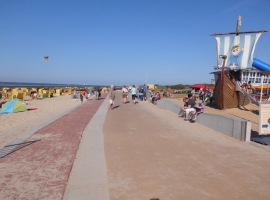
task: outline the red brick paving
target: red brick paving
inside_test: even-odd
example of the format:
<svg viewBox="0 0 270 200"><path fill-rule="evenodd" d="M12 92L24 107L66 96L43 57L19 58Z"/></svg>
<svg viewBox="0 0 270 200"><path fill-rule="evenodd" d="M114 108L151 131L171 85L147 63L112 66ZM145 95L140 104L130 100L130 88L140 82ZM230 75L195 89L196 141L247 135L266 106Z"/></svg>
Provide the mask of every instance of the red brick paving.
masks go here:
<svg viewBox="0 0 270 200"><path fill-rule="evenodd" d="M61 199L64 193L65 189L73 163L80 141L82 133L87 125L102 103L103 99L99 100L91 100L55 121L41 129L31 136L27 141L42 140L22 148L15 152L1 159L0 160L0 199ZM106 97L104 94L102 98Z"/></svg>

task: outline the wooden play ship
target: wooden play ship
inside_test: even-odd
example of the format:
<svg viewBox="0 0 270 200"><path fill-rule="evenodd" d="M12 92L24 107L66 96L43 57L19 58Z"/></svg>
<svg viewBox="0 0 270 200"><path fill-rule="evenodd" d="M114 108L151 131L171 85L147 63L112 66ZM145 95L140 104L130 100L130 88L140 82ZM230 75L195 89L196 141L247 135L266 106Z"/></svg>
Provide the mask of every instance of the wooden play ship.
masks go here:
<svg viewBox="0 0 270 200"><path fill-rule="evenodd" d="M249 104L252 97L245 92L240 88L238 84L241 80L241 75L243 70L247 71L252 68L253 59L253 55L257 41L262 33L268 31L264 30L254 31L240 32L241 21L241 17L240 15L237 21L237 25L236 32L221 33L217 33L210 35L216 37L217 51L217 64L216 69L221 69L220 74L216 82L214 93L215 102L217 107L220 109L227 109L240 107Z"/></svg>

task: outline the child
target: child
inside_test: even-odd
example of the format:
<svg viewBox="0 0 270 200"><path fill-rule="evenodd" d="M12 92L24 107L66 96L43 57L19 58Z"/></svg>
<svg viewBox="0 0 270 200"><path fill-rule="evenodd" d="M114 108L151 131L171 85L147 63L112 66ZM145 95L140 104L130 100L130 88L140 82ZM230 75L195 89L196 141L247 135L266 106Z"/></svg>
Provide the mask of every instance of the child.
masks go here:
<svg viewBox="0 0 270 200"><path fill-rule="evenodd" d="M195 107L196 111L195 117L194 120L195 121L197 116L199 115L197 114L203 113L205 108L204 101L202 101L202 102L198 104L199 105Z"/></svg>

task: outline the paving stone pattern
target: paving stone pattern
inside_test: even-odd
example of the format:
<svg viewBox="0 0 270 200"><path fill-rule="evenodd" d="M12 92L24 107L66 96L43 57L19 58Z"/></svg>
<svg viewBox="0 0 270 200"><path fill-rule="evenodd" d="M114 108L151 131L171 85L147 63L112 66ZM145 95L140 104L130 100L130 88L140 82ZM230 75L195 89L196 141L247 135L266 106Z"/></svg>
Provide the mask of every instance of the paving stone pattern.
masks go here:
<svg viewBox="0 0 270 200"><path fill-rule="evenodd" d="M68 179L80 141L83 131L104 100L105 96L104 94L100 100L92 100L85 103L79 107L55 121L41 129L31 136L27 141L42 140L24 147L20 146L17 147L18 150L0 160L0 199L62 199Z"/></svg>

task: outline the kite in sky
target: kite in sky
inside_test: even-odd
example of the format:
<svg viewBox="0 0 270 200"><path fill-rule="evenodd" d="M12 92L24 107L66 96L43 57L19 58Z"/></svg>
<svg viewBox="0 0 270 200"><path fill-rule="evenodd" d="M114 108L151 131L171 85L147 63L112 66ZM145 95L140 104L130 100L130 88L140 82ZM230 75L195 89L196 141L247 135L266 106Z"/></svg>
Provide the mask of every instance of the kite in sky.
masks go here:
<svg viewBox="0 0 270 200"><path fill-rule="evenodd" d="M43 57L44 61L48 61L49 57L50 56L45 56Z"/></svg>

